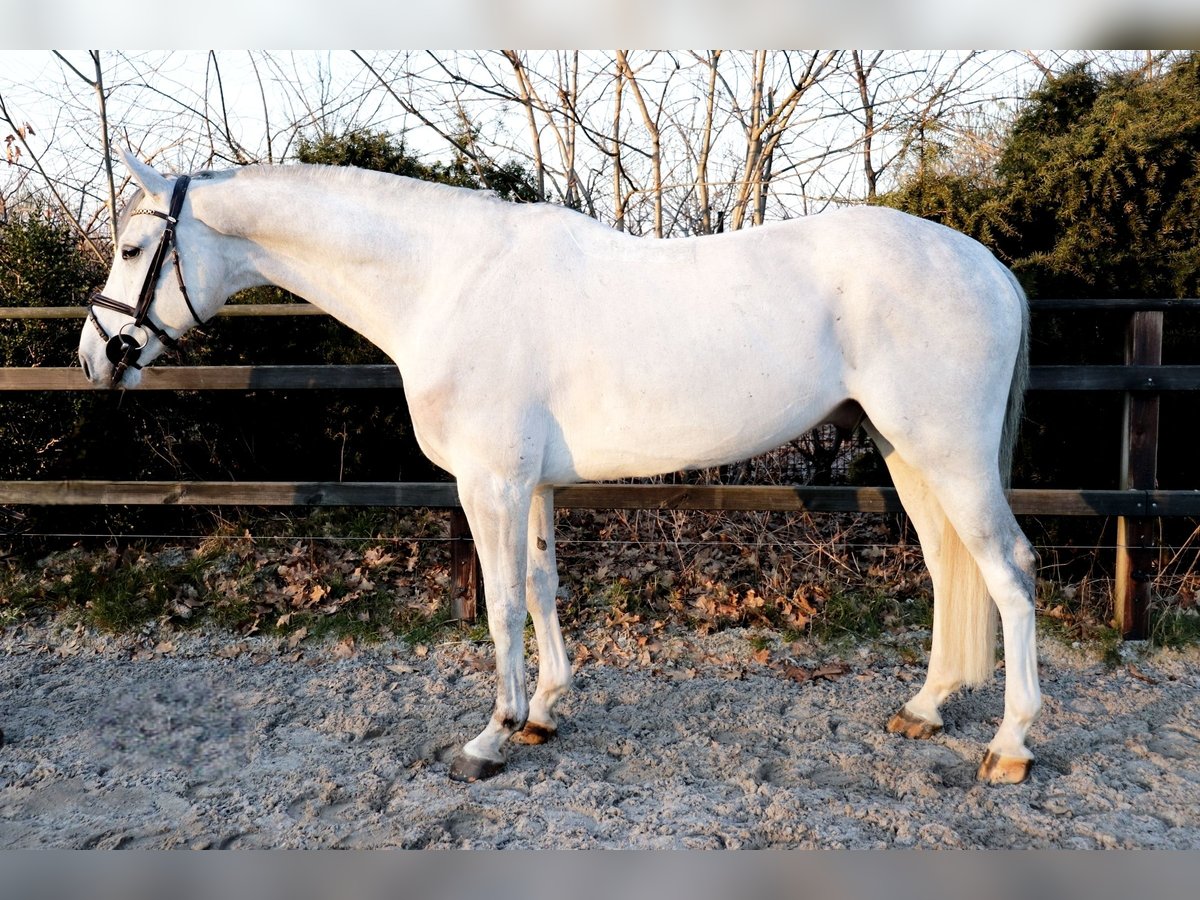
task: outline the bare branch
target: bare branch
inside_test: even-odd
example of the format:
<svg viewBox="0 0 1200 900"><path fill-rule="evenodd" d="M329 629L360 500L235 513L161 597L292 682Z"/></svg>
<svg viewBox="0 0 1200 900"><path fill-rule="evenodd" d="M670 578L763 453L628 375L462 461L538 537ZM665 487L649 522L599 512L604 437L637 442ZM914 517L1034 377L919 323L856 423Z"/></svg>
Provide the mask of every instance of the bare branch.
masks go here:
<svg viewBox="0 0 1200 900"><path fill-rule="evenodd" d="M10 126L54 199L69 221L79 233L86 246L102 264L108 261L105 255L83 228L77 216L73 214L57 187L54 180L47 173L38 155L29 145L25 137L25 129L15 123L10 114L2 94L0 94L0 118Z"/></svg>

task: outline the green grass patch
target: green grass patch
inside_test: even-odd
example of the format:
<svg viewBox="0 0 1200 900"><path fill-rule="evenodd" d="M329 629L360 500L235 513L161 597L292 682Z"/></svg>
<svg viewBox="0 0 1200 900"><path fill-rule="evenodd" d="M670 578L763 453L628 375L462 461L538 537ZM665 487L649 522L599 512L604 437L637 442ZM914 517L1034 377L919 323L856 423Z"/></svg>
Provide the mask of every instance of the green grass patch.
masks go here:
<svg viewBox="0 0 1200 900"><path fill-rule="evenodd" d="M160 618L167 614L173 599L186 586L196 591L195 571L153 564L143 565L125 563L119 560L95 562L81 557L69 564L64 572L26 587L20 594L25 613L42 612L65 613L101 630L118 633L134 630L146 622Z"/></svg>
<svg viewBox="0 0 1200 900"><path fill-rule="evenodd" d="M929 599L922 597L900 598L879 588L869 588L857 591L842 591L833 593L820 604L807 629L809 635L825 642L836 642L848 639L876 639L887 633L902 627L932 627L932 605Z"/></svg>
<svg viewBox="0 0 1200 900"><path fill-rule="evenodd" d="M1175 607L1151 609L1149 629L1149 639L1152 645L1177 649L1200 644L1200 612L1194 607L1183 608Z"/></svg>

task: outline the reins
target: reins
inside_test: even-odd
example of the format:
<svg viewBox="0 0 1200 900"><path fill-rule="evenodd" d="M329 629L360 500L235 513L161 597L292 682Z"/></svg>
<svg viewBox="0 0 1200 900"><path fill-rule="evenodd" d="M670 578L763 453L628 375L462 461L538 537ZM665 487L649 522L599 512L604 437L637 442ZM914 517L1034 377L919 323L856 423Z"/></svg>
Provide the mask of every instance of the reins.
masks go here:
<svg viewBox="0 0 1200 900"><path fill-rule="evenodd" d="M128 368L141 368L138 360L148 341L147 330L153 333L168 349L175 349L178 342L150 317L150 309L154 301L156 288L168 251L172 254L178 286L189 311L198 325L204 324L196 312L188 294L183 277L175 236L175 230L190 180L190 176L182 175L175 181L168 213L142 207L133 211L132 215L145 214L165 219L166 225L157 245L135 306L109 298L98 291L93 293L89 301L89 318L106 344L106 355L114 367L111 383L115 386ZM95 314L95 307L109 309L132 317L133 321L120 328L116 334L110 335L101 324Z"/></svg>

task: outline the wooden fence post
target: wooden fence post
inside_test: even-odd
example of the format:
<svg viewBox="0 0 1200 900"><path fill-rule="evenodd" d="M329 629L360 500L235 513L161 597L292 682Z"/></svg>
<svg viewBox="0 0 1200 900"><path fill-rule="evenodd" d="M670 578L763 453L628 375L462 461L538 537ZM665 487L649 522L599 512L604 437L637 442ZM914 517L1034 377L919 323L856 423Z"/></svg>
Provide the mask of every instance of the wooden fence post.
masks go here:
<svg viewBox="0 0 1200 900"><path fill-rule="evenodd" d="M1159 523L1148 508L1144 516L1118 518L1115 599L1115 620L1123 636L1129 639L1143 639L1147 637L1152 580L1158 575L1159 557L1157 534ZM1130 391L1125 393L1122 440L1121 490L1156 490L1156 477L1160 395L1157 391ZM1125 360L1127 365L1161 365L1163 324L1163 313L1159 311L1139 311L1132 314L1127 333Z"/></svg>
<svg viewBox="0 0 1200 900"><path fill-rule="evenodd" d="M450 512L451 572L451 610L452 618L459 621L474 622L476 618L478 601L482 599L482 576L476 551L465 514L460 507L452 507Z"/></svg>

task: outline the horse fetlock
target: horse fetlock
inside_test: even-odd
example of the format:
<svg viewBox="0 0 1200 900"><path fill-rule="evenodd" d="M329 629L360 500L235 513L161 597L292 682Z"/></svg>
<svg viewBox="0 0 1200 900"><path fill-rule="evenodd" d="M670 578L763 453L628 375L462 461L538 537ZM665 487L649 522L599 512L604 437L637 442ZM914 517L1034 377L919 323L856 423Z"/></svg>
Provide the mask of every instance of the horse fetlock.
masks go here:
<svg viewBox="0 0 1200 900"><path fill-rule="evenodd" d="M510 732L520 731L525 726L527 719L525 716L517 716L509 715L502 718L500 723L503 729Z"/></svg>

